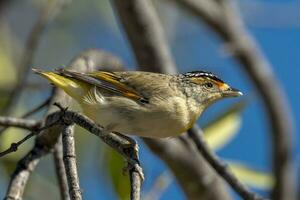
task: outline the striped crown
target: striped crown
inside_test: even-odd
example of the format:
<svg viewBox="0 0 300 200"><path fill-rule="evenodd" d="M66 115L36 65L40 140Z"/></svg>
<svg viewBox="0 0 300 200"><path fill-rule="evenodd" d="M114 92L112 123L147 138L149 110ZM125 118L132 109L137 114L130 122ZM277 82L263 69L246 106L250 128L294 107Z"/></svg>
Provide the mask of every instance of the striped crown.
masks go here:
<svg viewBox="0 0 300 200"><path fill-rule="evenodd" d="M217 76L210 72L204 71L190 71L192 72L188 72L184 74L183 73L184 77L189 78L208 78L216 81L222 83L224 83L224 81L217 77Z"/></svg>

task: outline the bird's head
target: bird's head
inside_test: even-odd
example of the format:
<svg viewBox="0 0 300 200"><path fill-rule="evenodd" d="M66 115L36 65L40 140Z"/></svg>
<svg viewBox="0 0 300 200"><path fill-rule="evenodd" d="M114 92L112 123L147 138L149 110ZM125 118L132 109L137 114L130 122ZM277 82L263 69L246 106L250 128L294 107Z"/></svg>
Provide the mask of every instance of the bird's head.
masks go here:
<svg viewBox="0 0 300 200"><path fill-rule="evenodd" d="M228 97L237 97L243 95L241 94L243 93L238 90L231 87L222 80L215 75L209 72L201 71L192 71L194 72L190 72L183 74L179 75L183 81L184 91L186 95L194 98L197 102L206 107L212 103L218 100Z"/></svg>

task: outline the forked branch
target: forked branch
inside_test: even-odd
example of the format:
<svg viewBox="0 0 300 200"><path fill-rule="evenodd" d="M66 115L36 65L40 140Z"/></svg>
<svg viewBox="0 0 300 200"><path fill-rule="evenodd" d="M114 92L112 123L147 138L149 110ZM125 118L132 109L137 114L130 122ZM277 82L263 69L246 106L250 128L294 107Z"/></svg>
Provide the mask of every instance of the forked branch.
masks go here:
<svg viewBox="0 0 300 200"><path fill-rule="evenodd" d="M143 181L144 177L142 170L140 166L136 150L137 146L136 143L132 145L131 141L125 139L127 138L116 134L108 132L104 129L98 126L91 120L85 116L75 112L63 110L65 111L61 111L55 112L49 115L46 120L46 125L37 133L42 133L42 130L52 127L59 131L64 133L66 137L65 138L65 147L70 146L70 131L68 127L65 127L65 123L70 124L75 123L88 131L93 134L97 136L103 141L114 149L122 155L127 160L132 184L132 199L136 200L140 200L140 188ZM79 191L79 182L77 182L73 172L76 171L74 167L74 160L66 159L67 157L74 158L67 150L71 150L68 148L65 151L65 166L68 167L66 171L68 171L68 176L70 196L80 200ZM30 152L20 163L31 163L34 152ZM40 150L36 153L37 149L35 149L36 159L39 159L41 155L48 152L46 149ZM13 178L8 191L19 191L10 187L18 187L21 180L18 181L18 185L14 184L15 180ZM19 145L28 139L34 136L34 134L29 134L26 139L21 140ZM8 199L18 199L16 198L12 198L15 194L8 193L6 197ZM27 179L31 171L26 171ZM36 163L35 161L32 166L35 167ZM73 151L72 155L75 155ZM41 154L40 152L45 152ZM70 171L67 170L73 169Z"/></svg>

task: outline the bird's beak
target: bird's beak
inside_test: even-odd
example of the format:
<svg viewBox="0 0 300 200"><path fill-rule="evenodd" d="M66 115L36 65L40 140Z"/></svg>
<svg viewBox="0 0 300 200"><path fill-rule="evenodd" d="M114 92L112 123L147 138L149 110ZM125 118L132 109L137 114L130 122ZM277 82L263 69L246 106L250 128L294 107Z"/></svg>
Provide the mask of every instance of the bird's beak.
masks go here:
<svg viewBox="0 0 300 200"><path fill-rule="evenodd" d="M223 96L226 97L238 97L243 95L244 94L240 91L234 88L229 88L223 91Z"/></svg>

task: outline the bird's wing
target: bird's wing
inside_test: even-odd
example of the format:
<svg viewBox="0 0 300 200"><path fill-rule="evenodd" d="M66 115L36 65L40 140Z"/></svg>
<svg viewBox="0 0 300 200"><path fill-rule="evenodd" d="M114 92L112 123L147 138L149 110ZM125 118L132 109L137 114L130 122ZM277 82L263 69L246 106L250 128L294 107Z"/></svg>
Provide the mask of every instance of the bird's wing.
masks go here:
<svg viewBox="0 0 300 200"><path fill-rule="evenodd" d="M73 78L79 80L97 87L117 95L123 96L138 102L145 103L149 103L147 98L144 97L135 90L130 87L124 83L121 82L122 77L118 76L118 75L111 72L108 72L100 71L88 73L87 74L83 73L76 72L63 69L58 69L60 70L57 70L60 75L67 77Z"/></svg>

